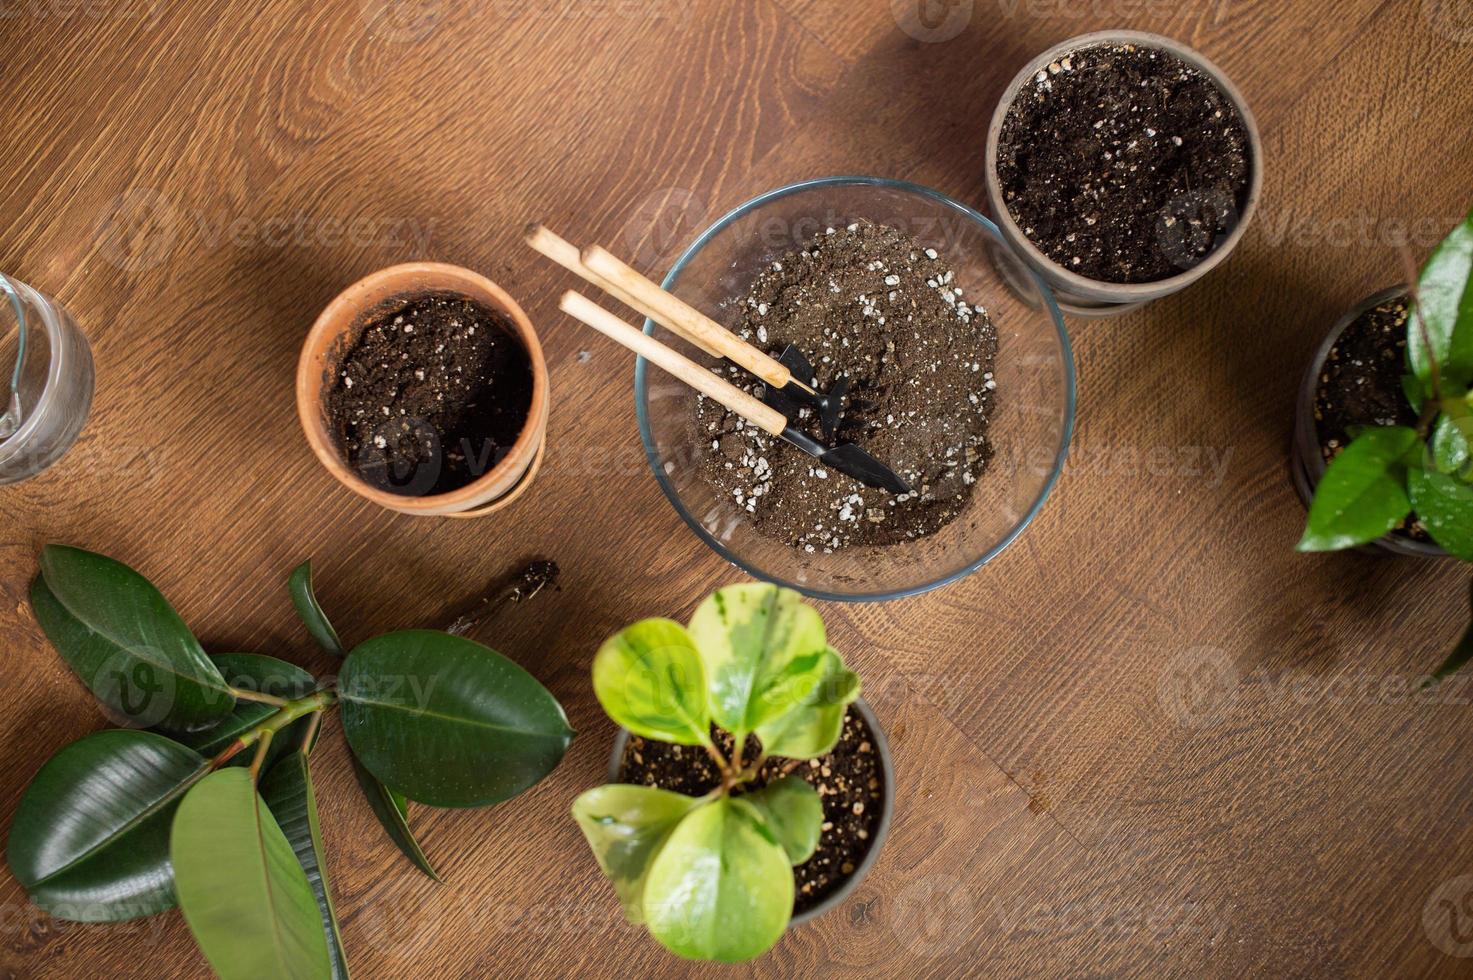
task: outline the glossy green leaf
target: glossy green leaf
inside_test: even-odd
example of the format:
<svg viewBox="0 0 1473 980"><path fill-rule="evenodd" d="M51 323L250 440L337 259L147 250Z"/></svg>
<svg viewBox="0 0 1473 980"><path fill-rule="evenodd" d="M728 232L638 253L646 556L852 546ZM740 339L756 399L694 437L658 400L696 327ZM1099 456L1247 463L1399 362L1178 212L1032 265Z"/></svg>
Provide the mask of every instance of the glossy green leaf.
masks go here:
<svg viewBox="0 0 1473 980"><path fill-rule="evenodd" d="M1470 457L1470 448L1468 439L1464 432L1462 422L1447 415L1441 415L1434 429L1431 444L1433 464L1438 471L1447 474L1456 474L1468 464Z"/></svg>
<svg viewBox="0 0 1473 980"><path fill-rule="evenodd" d="M210 657L231 687L284 699L301 698L315 690L318 683L311 674L285 661L257 654L218 654ZM275 706L239 698L232 713L216 726L202 732L172 736L178 741L194 749L206 758L216 756L242 734L263 722L277 711ZM267 767L300 744L310 720L304 718L277 734L268 750ZM252 760L251 752L244 752L231 759L228 765L249 765Z"/></svg>
<svg viewBox="0 0 1473 980"><path fill-rule="evenodd" d="M1418 469L1411 472L1409 482L1412 504L1420 520L1435 542L1450 554L1465 561L1473 561L1473 487L1453 477L1440 473Z"/></svg>
<svg viewBox="0 0 1473 980"><path fill-rule="evenodd" d="M169 831L174 812L185 792L207 773L207 761L197 753L155 733L115 729L92 734L60 750L41 769L23 795L13 817L6 854L12 872L36 905L59 919L87 922L123 921L169 909L175 905L169 853Z"/></svg>
<svg viewBox="0 0 1473 980"><path fill-rule="evenodd" d="M1433 675L1433 681L1438 682L1459 672L1473 660L1473 625L1471 625L1460 642L1446 660Z"/></svg>
<svg viewBox="0 0 1473 980"><path fill-rule="evenodd" d="M407 817L407 803L403 795L387 787L367 770L350 750L350 757L357 780L374 813L392 841L411 863L434 881L440 882L441 878L428 860L411 831Z"/></svg>
<svg viewBox="0 0 1473 980"><path fill-rule="evenodd" d="M311 560L295 568L289 579L289 589L295 609L314 641L326 651L340 658L345 655L345 650L335 629L323 611L316 597L313 585Z"/></svg>
<svg viewBox="0 0 1473 980"><path fill-rule="evenodd" d="M789 858L753 807L741 799L727 797L696 809L680 822L653 859L644 887L644 914L651 934L670 951L687 958L732 962L746 961L770 949L781 937L791 917L794 898L794 881Z"/></svg>
<svg viewBox="0 0 1473 980"><path fill-rule="evenodd" d="M674 744L697 745L710 743L710 719L702 660L689 634L679 623L665 619L648 619L633 625L607 640L594 657L593 688L606 713L617 723L634 734Z"/></svg>
<svg viewBox="0 0 1473 980"><path fill-rule="evenodd" d="M378 637L355 648L344 663L339 682L343 728L355 755L374 776L413 800L439 807L483 806L509 799L542 779L559 763L573 735L561 706L537 680L511 660L473 641L433 631L408 631Z"/></svg>
<svg viewBox="0 0 1473 980"><path fill-rule="evenodd" d="M63 658L98 699L140 727L164 727L171 731L190 732L212 727L229 714L235 705L224 680L182 620L158 590L138 573L115 560L73 548L52 545L43 549L40 574L32 585L32 606L42 628Z"/></svg>
<svg viewBox="0 0 1473 980"><path fill-rule="evenodd" d="M820 682L797 707L768 721L755 730L765 752L770 755L794 759L811 759L820 757L832 751L842 735L843 723L849 705L859 698L860 682L859 677L845 667L840 655L830 647L825 658L824 671Z"/></svg>
<svg viewBox="0 0 1473 980"><path fill-rule="evenodd" d="M207 776L188 792L175 815L170 847L180 908L203 954L221 980L323 980L331 975L330 955L313 889L288 839L255 788L248 770L224 769Z"/></svg>
<svg viewBox="0 0 1473 980"><path fill-rule="evenodd" d="M629 922L643 923L643 895L646 876L653 858L683 818L707 801L651 787L620 784L609 784L585 792L574 802L572 813L605 875L612 881Z"/></svg>
<svg viewBox="0 0 1473 980"><path fill-rule="evenodd" d="M1332 461L1318 487L1309 514L1307 530L1298 547L1300 551L1330 551L1353 547L1374 541L1394 529L1410 514L1412 506L1407 494L1405 459L1419 441L1416 432L1407 427L1380 427L1369 429L1357 438Z"/></svg>
<svg viewBox="0 0 1473 980"><path fill-rule="evenodd" d="M1409 403L1419 417L1426 402L1430 395L1424 382L1414 374L1407 374L1402 376L1402 389Z"/></svg>
<svg viewBox="0 0 1473 980"><path fill-rule="evenodd" d="M708 683L708 699L715 722L739 738L802 703L822 677L827 646L824 625L817 612L792 591L765 584L745 584L718 590L695 611L689 630L702 659Z"/></svg>
<svg viewBox="0 0 1473 980"><path fill-rule="evenodd" d="M1450 233L1434 252L1423 270L1420 281L1420 313L1431 341L1431 352L1440 367L1443 379L1467 383L1473 380L1473 290L1469 287L1473 274L1473 215ZM1417 376L1425 382L1430 381L1432 359L1415 312L1408 319L1408 352L1411 365Z"/></svg>
<svg viewBox="0 0 1473 980"><path fill-rule="evenodd" d="M817 849L822 830L823 808L821 799L813 786L796 776L787 776L740 798L755 808L786 854L791 863L795 867L809 860Z"/></svg>
<svg viewBox="0 0 1473 980"><path fill-rule="evenodd" d="M272 767L261 784L260 792L301 864L314 894L328 948L333 980L349 980L349 971L329 884L316 802L307 755L300 748Z"/></svg>

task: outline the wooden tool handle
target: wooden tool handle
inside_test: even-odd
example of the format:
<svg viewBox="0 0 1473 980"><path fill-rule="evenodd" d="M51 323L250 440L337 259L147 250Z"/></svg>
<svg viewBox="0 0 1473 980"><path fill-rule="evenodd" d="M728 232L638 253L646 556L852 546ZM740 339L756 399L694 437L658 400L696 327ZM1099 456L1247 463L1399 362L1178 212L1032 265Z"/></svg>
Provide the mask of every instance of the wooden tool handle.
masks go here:
<svg viewBox="0 0 1473 980"><path fill-rule="evenodd" d="M563 294L560 307L567 314L590 326L775 436L780 436L788 426L787 418L780 412L656 340L574 291Z"/></svg>
<svg viewBox="0 0 1473 980"><path fill-rule="evenodd" d="M794 379L785 365L756 348L648 279L603 248L594 245L581 253L582 264L596 275L614 284L648 308L659 313L651 317L688 340L734 362L774 388L783 388Z"/></svg>
<svg viewBox="0 0 1473 980"><path fill-rule="evenodd" d="M711 356L723 357L719 351L665 322L658 312L631 295L615 283L609 281L584 265L578 248L540 224L534 224L527 227L525 240L530 247L592 284L602 289L624 304L672 330Z"/></svg>

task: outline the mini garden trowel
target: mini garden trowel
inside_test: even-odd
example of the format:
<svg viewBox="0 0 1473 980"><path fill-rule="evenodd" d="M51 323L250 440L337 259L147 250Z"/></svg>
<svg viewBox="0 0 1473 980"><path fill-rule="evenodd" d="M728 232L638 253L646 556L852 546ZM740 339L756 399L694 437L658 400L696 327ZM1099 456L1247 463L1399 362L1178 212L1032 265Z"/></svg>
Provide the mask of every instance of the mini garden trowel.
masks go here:
<svg viewBox="0 0 1473 980"><path fill-rule="evenodd" d="M816 413L826 440L833 441L844 410L844 401L850 382L847 376L839 378L826 394L818 390L816 376L806 355L790 344L777 360L791 372L792 380L802 382L801 386L790 381L787 385L778 387L764 381L761 397L765 403L779 410L792 422L798 422L802 408L812 408Z"/></svg>
<svg viewBox="0 0 1473 980"><path fill-rule="evenodd" d="M897 495L911 493L911 487L893 470L856 444L848 443L829 448L789 422L786 415L615 316L582 295L570 291L564 295L560 305L564 312L599 331L762 429L813 456L823 464L872 488L886 490Z"/></svg>

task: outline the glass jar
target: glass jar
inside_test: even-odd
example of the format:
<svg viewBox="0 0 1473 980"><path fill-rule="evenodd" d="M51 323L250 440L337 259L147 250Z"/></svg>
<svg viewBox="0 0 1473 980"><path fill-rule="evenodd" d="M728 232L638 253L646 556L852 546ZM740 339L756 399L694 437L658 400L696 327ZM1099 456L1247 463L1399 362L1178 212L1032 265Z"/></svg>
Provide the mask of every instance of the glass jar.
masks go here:
<svg viewBox="0 0 1473 980"><path fill-rule="evenodd" d="M59 460L76 441L90 412L94 388L94 366L88 342L66 311L47 296L18 281L0 275L0 486L32 478Z"/></svg>

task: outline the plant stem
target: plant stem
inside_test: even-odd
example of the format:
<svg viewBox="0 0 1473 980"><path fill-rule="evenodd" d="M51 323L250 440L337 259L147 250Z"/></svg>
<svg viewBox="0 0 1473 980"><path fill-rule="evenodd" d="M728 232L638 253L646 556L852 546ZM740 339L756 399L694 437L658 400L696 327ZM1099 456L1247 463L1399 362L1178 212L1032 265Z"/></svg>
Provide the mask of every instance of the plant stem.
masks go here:
<svg viewBox="0 0 1473 980"><path fill-rule="evenodd" d="M248 689L230 688L230 693L237 699L280 707L286 706L289 702L288 700Z"/></svg>
<svg viewBox="0 0 1473 980"><path fill-rule="evenodd" d="M274 732L268 731L261 737L249 771L253 783L258 783L262 766L274 736Z"/></svg>
<svg viewBox="0 0 1473 980"><path fill-rule="evenodd" d="M266 737L274 734L301 718L315 712L320 713L337 701L337 695L333 690L319 691L300 699L284 703L280 709L253 728L243 733L212 760L210 769L218 769L242 751Z"/></svg>
<svg viewBox="0 0 1473 980"><path fill-rule="evenodd" d="M518 571L501 579L483 596L463 608L452 617L443 631L457 636L468 637L497 616L504 608L530 600L548 586L555 586L561 570L554 561L537 560Z"/></svg>
<svg viewBox="0 0 1473 980"><path fill-rule="evenodd" d="M310 753L320 728L324 713L320 709L311 715L301 742L301 750L305 753Z"/></svg>

